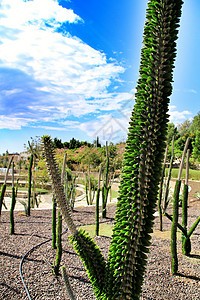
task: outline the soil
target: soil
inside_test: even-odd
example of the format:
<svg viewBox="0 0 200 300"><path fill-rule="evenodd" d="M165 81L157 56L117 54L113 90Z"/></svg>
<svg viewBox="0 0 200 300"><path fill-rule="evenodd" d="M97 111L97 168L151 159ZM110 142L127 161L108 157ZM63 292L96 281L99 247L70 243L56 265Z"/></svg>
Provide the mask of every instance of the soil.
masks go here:
<svg viewBox="0 0 200 300"><path fill-rule="evenodd" d="M156 216L152 238L146 271L144 278L143 289L141 299L166 299L195 300L200 299L200 224L196 229L191 238L192 248L190 258L181 254L181 239L178 240L178 258L179 264L177 277L170 274L170 268L171 264L170 241L170 221L165 217L163 221L164 232L158 232L159 224L159 220ZM9 212L2 211L0 226L0 300L5 300L28 299L20 275L19 267L23 257L27 251L38 244L51 238L51 210L31 210L31 217L26 217L22 211L15 211L15 234L10 236ZM22 274L26 285L30 294L30 299L69 299L61 275L57 276L53 275L52 270L52 266L55 260L56 250L52 249L51 241L46 243L33 249L25 258L22 265ZM63 252L61 265L65 265L74 294L77 299L85 300L96 299L89 280L83 265L79 258L68 241L68 232L62 235L63 245ZM200 191L200 183L191 182L190 185L192 189L189 195L189 212L188 227L189 229L199 215L200 209L200 200L194 197L195 192ZM73 218L78 226L94 223L95 213L95 209L93 205L92 207L77 207L73 213ZM102 253L107 257L111 238L101 236L93 238L101 249ZM116 205L111 203L108 207L107 219L100 221L113 225ZM172 213L171 206L167 212ZM181 207L180 209L180 223L181 221ZM63 224L63 231L65 231L65 224Z"/></svg>

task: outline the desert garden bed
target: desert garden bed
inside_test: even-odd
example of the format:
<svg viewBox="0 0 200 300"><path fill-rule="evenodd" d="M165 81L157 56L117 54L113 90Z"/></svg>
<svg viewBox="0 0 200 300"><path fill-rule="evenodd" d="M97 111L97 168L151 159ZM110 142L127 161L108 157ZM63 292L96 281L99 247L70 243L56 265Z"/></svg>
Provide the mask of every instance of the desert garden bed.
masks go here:
<svg viewBox="0 0 200 300"><path fill-rule="evenodd" d="M179 276L172 276L170 273L171 255L170 250L170 221L164 217L164 232L158 232L159 221L157 216L155 220L154 232L152 235L152 243L148 257L148 262L143 287L143 291L141 299L180 299L184 300L188 299L197 300L200 296L200 226L197 227L192 237L192 250L190 258L181 254L181 239L178 240ZM22 258L26 252L34 246L46 240L51 237L51 210L33 210L30 217L26 217L22 211L15 212L15 221L16 235L10 235L9 212L2 212L0 227L0 291L0 299L3 300L29 299L26 294L20 277L19 266ZM65 289L61 275L56 277L52 273L52 265L55 259L56 251L51 248L51 241L43 245L34 249L26 258L23 264L22 273L32 299L69 299ZM63 234L63 254L61 264L66 266L68 271L70 281L74 292L77 298L83 300L96 299L84 268L79 258L68 241L68 234ZM94 223L94 207L78 207L73 213L73 217L78 226L88 225ZM189 213L189 228L199 216L200 206L200 201L193 199L190 204ZM94 238L97 243L100 247L105 256L107 256L110 242L109 233L105 232L109 236L102 236ZM101 224L103 230L112 226L116 207L115 205L108 205L108 217ZM65 231L65 223L62 230ZM106 234L102 230L101 234Z"/></svg>

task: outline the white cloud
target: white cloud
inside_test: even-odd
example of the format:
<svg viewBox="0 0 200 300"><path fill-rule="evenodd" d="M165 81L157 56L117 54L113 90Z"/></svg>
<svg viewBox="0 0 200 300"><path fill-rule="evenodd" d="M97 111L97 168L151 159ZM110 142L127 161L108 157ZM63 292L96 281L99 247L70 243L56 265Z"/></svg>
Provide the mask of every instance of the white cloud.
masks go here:
<svg viewBox="0 0 200 300"><path fill-rule="evenodd" d="M93 137L94 139L98 136L100 139L101 143L105 143L107 141L116 143L126 139L129 123L128 119L121 117L123 118L113 117L112 115L108 114L107 115L103 115L98 117L94 120L93 120L80 124L79 128L83 131L87 133L87 135Z"/></svg>
<svg viewBox="0 0 200 300"><path fill-rule="evenodd" d="M19 93L23 90L20 89L10 89L6 90L2 90L1 93L4 95L8 96Z"/></svg>
<svg viewBox="0 0 200 300"><path fill-rule="evenodd" d="M34 0L30 1L16 0L1 0L0 12L3 16L0 20L0 29L2 32L2 37L0 47L1 58L0 67L18 69L24 72L39 83L35 90L44 93L43 97L34 98L32 102L23 104L34 114L37 110L46 118L45 112L50 114L55 108L55 114L51 117L66 117L70 114L78 116L93 112L98 109L105 110L120 109L120 100L126 100L129 96L125 94L109 94L107 89L113 80L118 78L119 74L124 72L124 68L114 62L108 63L105 54L92 48L78 38L67 35L63 35L55 30L64 22L76 23L83 20L71 10L61 7L56 0ZM92 98L92 103L88 100ZM39 118L38 114L35 118Z"/></svg>
<svg viewBox="0 0 200 300"><path fill-rule="evenodd" d="M176 106L169 106L169 112L170 118L170 122L175 123L173 124L177 125L181 123L186 120L192 116L192 113L187 110L182 111L180 112L176 110Z"/></svg>
<svg viewBox="0 0 200 300"><path fill-rule="evenodd" d="M30 119L15 117L14 116L12 117L0 116L0 129L8 129L8 128L12 130L18 130L22 128L22 126L27 126L27 124L31 121Z"/></svg>

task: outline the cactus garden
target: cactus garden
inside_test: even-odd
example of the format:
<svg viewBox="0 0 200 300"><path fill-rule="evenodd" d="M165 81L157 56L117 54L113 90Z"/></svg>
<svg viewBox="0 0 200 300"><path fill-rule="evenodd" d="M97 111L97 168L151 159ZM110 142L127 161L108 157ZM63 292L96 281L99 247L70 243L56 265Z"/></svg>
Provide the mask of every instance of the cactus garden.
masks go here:
<svg viewBox="0 0 200 300"><path fill-rule="evenodd" d="M44 135L36 141L28 142L28 157L23 171L21 164L14 162L14 156L7 160L5 178L2 182L0 198L0 273L1 299L70 299L129 300L152 299L199 299L200 291L200 214L199 181L192 181L192 172L195 167L199 173L199 127L193 134L195 119L187 128L187 132L178 137L176 129L168 124L169 118L168 114L170 97L172 93L173 72L177 52L176 44L182 11L183 0L149 0L147 6L139 71L135 95L135 102L130 119L126 143L115 144L106 142L102 148L98 138L92 145L86 142L76 144L76 139L64 146L49 135ZM26 190L25 200L19 200L18 194L22 184ZM174 158L181 157L177 164L178 176L173 175L175 164ZM12 182L10 202L8 207L8 186ZM41 188L48 198L42 197ZM19 204L23 205L25 209L19 209ZM73 152L70 148L73 143Z"/></svg>

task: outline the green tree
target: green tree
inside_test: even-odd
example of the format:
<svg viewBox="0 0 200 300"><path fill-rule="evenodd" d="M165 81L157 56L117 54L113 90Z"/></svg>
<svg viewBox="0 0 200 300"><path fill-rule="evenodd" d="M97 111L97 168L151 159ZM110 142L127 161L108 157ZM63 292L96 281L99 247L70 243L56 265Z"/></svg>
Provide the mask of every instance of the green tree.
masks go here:
<svg viewBox="0 0 200 300"><path fill-rule="evenodd" d="M196 132L200 131L200 111L197 115L197 116L194 117L191 124L190 129L191 133L195 134Z"/></svg>
<svg viewBox="0 0 200 300"><path fill-rule="evenodd" d="M185 134L189 134L190 132L191 126L191 122L189 120L185 120L184 122L178 125L178 131L181 137L182 136Z"/></svg>
<svg viewBox="0 0 200 300"><path fill-rule="evenodd" d="M178 130L174 123L168 123L167 132L167 138L166 136L167 145L170 145L171 141L172 143L173 135L175 140L180 136L178 132Z"/></svg>
<svg viewBox="0 0 200 300"><path fill-rule="evenodd" d="M62 149L63 148L63 144L61 140L62 139L54 138L54 142L53 140L54 146L55 148Z"/></svg>
<svg viewBox="0 0 200 300"><path fill-rule="evenodd" d="M197 159L198 162L200 162L200 130L198 130L197 132L196 130L194 141L192 142L193 150L193 156L196 160Z"/></svg>

